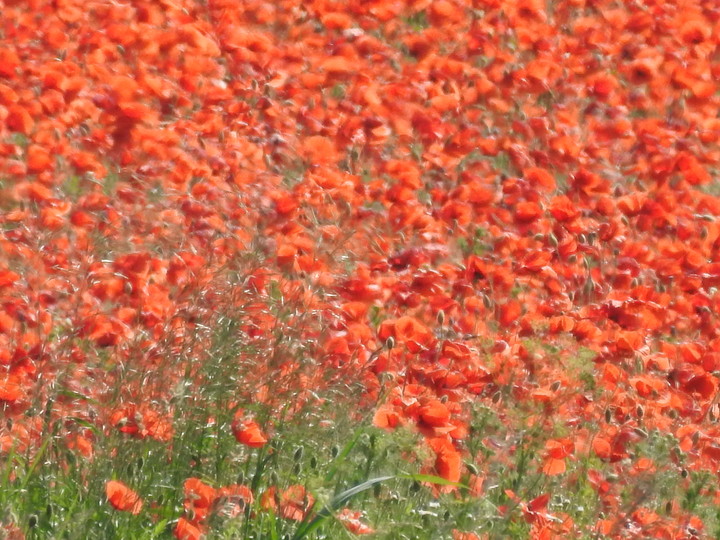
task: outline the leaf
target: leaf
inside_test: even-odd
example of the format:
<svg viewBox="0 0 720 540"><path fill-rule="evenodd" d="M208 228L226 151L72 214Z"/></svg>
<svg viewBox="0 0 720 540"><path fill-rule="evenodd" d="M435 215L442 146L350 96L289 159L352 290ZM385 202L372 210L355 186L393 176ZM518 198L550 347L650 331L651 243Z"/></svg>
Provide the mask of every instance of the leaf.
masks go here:
<svg viewBox="0 0 720 540"><path fill-rule="evenodd" d="M170 520L166 518L160 521L153 529L150 535L150 540L159 537L165 530Z"/></svg>
<svg viewBox="0 0 720 540"><path fill-rule="evenodd" d="M282 303L283 299L282 292L279 285L277 281L274 280L269 283L268 292L270 298L276 302Z"/></svg>
<svg viewBox="0 0 720 540"><path fill-rule="evenodd" d="M431 484L450 486L464 488L468 489L469 487L463 484L457 482L453 482L443 478L435 475L421 474L401 474L395 477L401 479L413 480L419 482L433 483Z"/></svg>
<svg viewBox="0 0 720 540"><path fill-rule="evenodd" d="M78 392L67 389L62 389L57 392L57 395L85 401L97 405L101 405L101 402L92 398L86 396Z"/></svg>
<svg viewBox="0 0 720 540"><path fill-rule="evenodd" d="M98 435L100 432L98 428L90 422L84 419L78 417L70 416L66 420L71 421L83 427L91 430L94 434Z"/></svg>
<svg viewBox="0 0 720 540"><path fill-rule="evenodd" d="M277 521L276 517L274 513L270 512L270 516L272 520L270 527L270 536L271 540L279 540L279 536L277 528Z"/></svg>

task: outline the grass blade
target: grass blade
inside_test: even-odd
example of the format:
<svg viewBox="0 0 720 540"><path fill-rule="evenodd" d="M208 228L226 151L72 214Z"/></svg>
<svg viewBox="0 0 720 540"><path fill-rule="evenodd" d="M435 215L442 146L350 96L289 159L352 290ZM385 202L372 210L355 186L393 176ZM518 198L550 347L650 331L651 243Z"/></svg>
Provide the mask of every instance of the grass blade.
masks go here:
<svg viewBox="0 0 720 540"><path fill-rule="evenodd" d="M450 486L462 488L468 488L468 486L457 482L453 482L438 476L425 474L401 474L396 476L397 478L402 479L413 480L419 482L424 482L439 485Z"/></svg>
<svg viewBox="0 0 720 540"><path fill-rule="evenodd" d="M304 522L298 529L293 537L293 540L300 540L316 530L327 519L346 502L359 493L369 490L375 485L397 477L394 475L373 478L346 490L335 496L315 517L312 521Z"/></svg>

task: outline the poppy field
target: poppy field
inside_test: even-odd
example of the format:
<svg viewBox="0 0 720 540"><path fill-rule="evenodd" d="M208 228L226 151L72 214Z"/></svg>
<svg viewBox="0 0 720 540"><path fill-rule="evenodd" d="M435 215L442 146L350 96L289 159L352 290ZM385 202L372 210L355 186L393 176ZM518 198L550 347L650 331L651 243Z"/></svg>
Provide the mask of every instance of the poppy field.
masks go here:
<svg viewBox="0 0 720 540"><path fill-rule="evenodd" d="M720 538L720 321L720 3L706 0L0 0L0 539L328 539L449 540L594 538Z"/></svg>

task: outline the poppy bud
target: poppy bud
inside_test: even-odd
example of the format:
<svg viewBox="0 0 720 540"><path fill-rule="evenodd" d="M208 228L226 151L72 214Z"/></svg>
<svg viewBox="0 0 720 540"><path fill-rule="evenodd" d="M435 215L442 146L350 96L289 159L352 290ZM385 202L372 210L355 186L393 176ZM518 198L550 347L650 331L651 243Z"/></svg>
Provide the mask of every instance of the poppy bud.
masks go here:
<svg viewBox="0 0 720 540"><path fill-rule="evenodd" d="M394 337L390 336L391 337L388 337L385 343L385 345L388 350L392 350L393 349L395 345L395 341Z"/></svg>
<svg viewBox="0 0 720 540"><path fill-rule="evenodd" d="M442 327L445 321L445 314L444 310L440 310L437 314L437 320L439 325Z"/></svg>
<svg viewBox="0 0 720 540"><path fill-rule="evenodd" d="M550 233L547 237L549 242L552 247L557 248L559 244L557 237L552 233Z"/></svg>
<svg viewBox="0 0 720 540"><path fill-rule="evenodd" d="M37 515L33 514L29 516L28 523L28 527L32 529L32 528L36 527L38 522L38 518Z"/></svg>
<svg viewBox="0 0 720 540"><path fill-rule="evenodd" d="M334 445L331 449L331 455L333 459L337 457L339 454L339 447L336 445Z"/></svg>
<svg viewBox="0 0 720 540"><path fill-rule="evenodd" d="M560 388L562 383L560 381L557 381L553 382L550 388L552 392L557 392Z"/></svg>
<svg viewBox="0 0 720 540"><path fill-rule="evenodd" d="M687 478L689 474L688 470L684 468L681 471L681 477L683 478Z"/></svg>
<svg viewBox="0 0 720 540"><path fill-rule="evenodd" d="M303 447L298 447L294 453L294 454L293 458L296 462L301 460L303 455L304 450Z"/></svg>
<svg viewBox="0 0 720 540"><path fill-rule="evenodd" d="M605 412L605 422L607 423L611 423L612 419L612 414L610 410L611 409L606 409Z"/></svg>
<svg viewBox="0 0 720 540"><path fill-rule="evenodd" d="M640 419L642 419L644 416L644 410L642 406L640 405L639 404L636 408L636 416Z"/></svg>

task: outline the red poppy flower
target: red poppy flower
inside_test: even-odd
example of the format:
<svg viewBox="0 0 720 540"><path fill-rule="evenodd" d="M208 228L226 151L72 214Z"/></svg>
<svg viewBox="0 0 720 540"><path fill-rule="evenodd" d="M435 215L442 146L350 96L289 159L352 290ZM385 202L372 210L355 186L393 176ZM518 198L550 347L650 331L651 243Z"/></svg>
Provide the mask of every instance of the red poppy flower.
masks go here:
<svg viewBox="0 0 720 540"><path fill-rule="evenodd" d="M260 498L260 504L263 509L278 511L283 518L301 522L311 510L315 501L313 496L301 485L293 485L285 489L282 493L278 493L277 488L273 486L268 489Z"/></svg>
<svg viewBox="0 0 720 540"><path fill-rule="evenodd" d="M265 445L268 441L267 437L262 431L259 425L255 422L251 420L236 420L232 426L233 433L238 442L248 446L256 448Z"/></svg>
<svg viewBox="0 0 720 540"><path fill-rule="evenodd" d="M361 521L362 512L355 512L347 508L343 508L336 516L339 521L343 524L345 528L353 534L358 535L373 534L375 531L370 527Z"/></svg>
<svg viewBox="0 0 720 540"><path fill-rule="evenodd" d="M200 540L202 537L202 533L201 529L185 518L180 518L174 530L173 534L177 540Z"/></svg>
<svg viewBox="0 0 720 540"><path fill-rule="evenodd" d="M118 510L132 513L136 515L139 514L143 507L143 501L137 493L120 481L111 480L106 483L106 495L111 505Z"/></svg>

